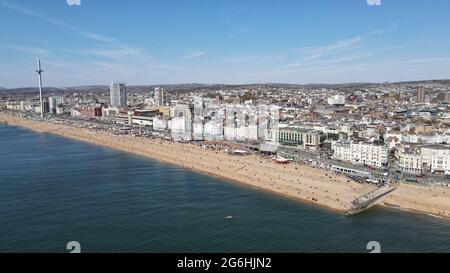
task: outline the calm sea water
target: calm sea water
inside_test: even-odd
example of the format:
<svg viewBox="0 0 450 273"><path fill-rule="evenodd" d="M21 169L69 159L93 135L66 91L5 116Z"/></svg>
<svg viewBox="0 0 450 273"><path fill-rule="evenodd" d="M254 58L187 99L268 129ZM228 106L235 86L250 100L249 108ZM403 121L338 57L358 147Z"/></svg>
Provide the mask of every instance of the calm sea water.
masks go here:
<svg viewBox="0 0 450 273"><path fill-rule="evenodd" d="M68 241L79 241L83 252L367 252L366 247L368 241L380 241L383 252L450 252L450 221L395 210L376 208L355 217L347 217L264 192L129 154L47 134L41 134L15 127L0 125L0 252L67 252L66 245ZM226 220L225 215L233 215L233 219Z"/></svg>

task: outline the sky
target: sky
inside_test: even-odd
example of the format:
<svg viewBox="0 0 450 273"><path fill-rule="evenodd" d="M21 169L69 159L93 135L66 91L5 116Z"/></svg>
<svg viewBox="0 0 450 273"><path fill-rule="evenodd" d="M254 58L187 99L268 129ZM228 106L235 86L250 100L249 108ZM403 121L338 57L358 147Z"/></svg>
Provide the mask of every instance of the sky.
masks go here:
<svg viewBox="0 0 450 273"><path fill-rule="evenodd" d="M215 83L234 84L257 83L294 83L298 84L321 83L372 82L442 79L450 78L450 1L446 0L193 0L135 0L131 1L109 0L0 0L0 86L10 88L37 85L36 60L42 58L44 85L58 87L105 84L116 80L132 85L174 84L181 83Z"/></svg>

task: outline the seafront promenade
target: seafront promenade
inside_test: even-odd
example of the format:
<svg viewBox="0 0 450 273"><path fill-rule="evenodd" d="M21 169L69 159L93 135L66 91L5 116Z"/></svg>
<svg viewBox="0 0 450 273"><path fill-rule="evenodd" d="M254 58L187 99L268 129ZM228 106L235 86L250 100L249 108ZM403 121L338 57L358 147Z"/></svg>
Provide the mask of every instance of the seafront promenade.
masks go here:
<svg viewBox="0 0 450 273"><path fill-rule="evenodd" d="M28 128L38 132L50 133L139 155L199 172L219 177L244 184L258 190L264 190L334 210L341 213L351 208L351 202L356 198L373 190L374 186L354 182L345 176L336 174L325 170L298 164L281 165L273 163L270 158L264 158L257 155L242 156L233 156L222 150L207 149L201 146L185 143L176 143L168 140L116 135L106 131L95 131L84 128L76 128L68 125L23 119L0 112L0 120L9 124ZM450 218L450 190L444 188L403 184L385 199L383 204L398 208Z"/></svg>

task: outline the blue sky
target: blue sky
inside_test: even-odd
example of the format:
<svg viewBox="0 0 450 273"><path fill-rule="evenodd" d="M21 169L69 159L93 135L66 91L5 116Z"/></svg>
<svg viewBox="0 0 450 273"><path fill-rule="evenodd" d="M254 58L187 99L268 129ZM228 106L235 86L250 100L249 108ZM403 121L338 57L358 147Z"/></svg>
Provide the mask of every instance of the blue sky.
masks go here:
<svg viewBox="0 0 450 273"><path fill-rule="evenodd" d="M38 56L42 59L45 72L44 85L57 87L97 84L107 84L111 81L123 81L129 84L200 83L255 83L259 82L312 83L375 82L450 78L450 0L382 0L381 5L368 5L367 0L145 0L122 1L116 0L81 0L80 6L69 6L66 0L0 0L0 87L36 86L35 66Z"/></svg>

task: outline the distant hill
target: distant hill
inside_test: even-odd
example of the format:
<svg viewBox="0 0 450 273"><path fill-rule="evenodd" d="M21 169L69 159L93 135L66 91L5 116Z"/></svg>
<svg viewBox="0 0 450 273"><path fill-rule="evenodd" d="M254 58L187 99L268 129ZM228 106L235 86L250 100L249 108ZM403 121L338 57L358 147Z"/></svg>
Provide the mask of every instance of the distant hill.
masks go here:
<svg viewBox="0 0 450 273"><path fill-rule="evenodd" d="M20 93L31 93L39 91L37 87L23 87L21 88L1 89L0 91L3 92ZM61 91L63 90L59 88L48 87L44 89L51 92L56 92Z"/></svg>
<svg viewBox="0 0 450 273"><path fill-rule="evenodd" d="M303 87L310 88L328 88L330 89L337 88L356 87L374 85L374 83L342 83L340 84L309 84L303 85Z"/></svg>
<svg viewBox="0 0 450 273"><path fill-rule="evenodd" d="M441 79L439 80L426 80L418 81L400 82L395 82L395 84L417 84L432 83L437 84L450 85L450 79Z"/></svg>
<svg viewBox="0 0 450 273"><path fill-rule="evenodd" d="M196 83L174 84L148 85L131 85L127 86L128 92L144 91L153 92L155 86L161 86L165 88L169 91L175 91L180 92L189 91L194 91L207 88L213 90L218 90L228 88L249 88L263 86L267 87L290 88L327 88L331 89L344 88L355 88L381 85L388 84L430 84L430 83L447 85L450 86L450 79L443 79L439 80L428 80L403 82L381 83L350 83L328 84L299 84L277 83L262 83L240 84L214 84ZM103 93L109 92L109 85L91 85L87 86L78 86L57 88L53 87L44 87L44 92L61 93L73 93L80 92ZM0 93L33 93L38 91L38 87L29 87L13 88L9 89L0 87Z"/></svg>

